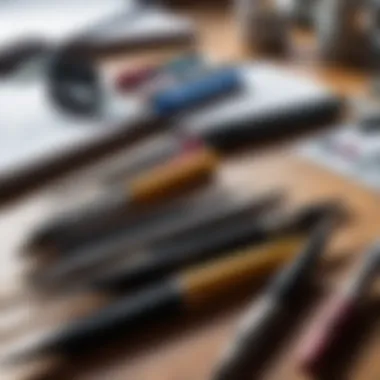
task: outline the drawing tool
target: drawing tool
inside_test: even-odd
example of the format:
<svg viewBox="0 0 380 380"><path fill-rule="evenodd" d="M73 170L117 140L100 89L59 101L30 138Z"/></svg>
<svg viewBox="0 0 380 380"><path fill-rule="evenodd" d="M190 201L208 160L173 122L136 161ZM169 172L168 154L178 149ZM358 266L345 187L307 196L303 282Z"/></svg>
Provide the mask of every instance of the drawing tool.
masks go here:
<svg viewBox="0 0 380 380"><path fill-rule="evenodd" d="M331 353L337 342L339 342L348 331L349 326L356 317L362 303L363 295L367 290L380 268L380 243L378 240L369 250L365 256L362 264L356 267L340 290L334 293L318 313L316 317L304 339L301 340L302 345L298 359L298 363L302 370L314 375L328 362Z"/></svg>
<svg viewBox="0 0 380 380"><path fill-rule="evenodd" d="M144 171L150 170L154 167L157 167L162 164L178 157L204 145L202 140L192 136L181 133L172 133L161 134L146 140L130 149L126 152L124 151L117 157L104 165L101 170L102 181L107 184L119 182L123 179L132 178Z"/></svg>
<svg viewBox="0 0 380 380"><path fill-rule="evenodd" d="M24 360L29 360L47 354L79 355L112 339L119 339L122 334L135 332L137 328L156 321L160 317L166 319L173 315L200 309L209 305L214 301L221 298L233 290L243 288L254 281L267 276L290 260L297 252L304 239L299 236L285 238L274 243L269 243L259 247L250 247L240 252L233 252L228 257L216 260L206 265L180 273L153 286L126 297L121 298L103 308L94 314L84 317L61 328L56 332L39 340L30 342L17 352L10 352L4 363L17 364Z"/></svg>
<svg viewBox="0 0 380 380"><path fill-rule="evenodd" d="M81 209L60 216L46 223L34 236L31 246L43 246L65 237L69 238L71 230L74 236L78 236L82 230L90 230L94 233L105 226L117 216L122 216L132 207L160 202L208 180L215 171L218 163L218 158L215 152L203 147L187 154L172 162L163 165L140 175L130 181L125 185L110 190L104 197Z"/></svg>
<svg viewBox="0 0 380 380"><path fill-rule="evenodd" d="M154 114L158 115L162 117L174 115L180 111L186 111L214 100L238 91L242 88L242 83L240 69L233 67L220 67L198 77L156 93L151 97L150 101Z"/></svg>
<svg viewBox="0 0 380 380"><path fill-rule="evenodd" d="M310 279L320 258L325 251L327 243L333 230L333 219L328 217L318 223L304 247L292 263L279 273L263 297L249 308L239 326L235 337L228 347L212 378L214 380L235 380L246 379L247 373L247 366L251 365L262 349L270 333L286 314L290 312L299 293L304 290Z"/></svg>
<svg viewBox="0 0 380 380"><path fill-rule="evenodd" d="M116 78L115 85L118 90L122 92L133 91L141 89L144 85L161 76L168 75L178 81L182 82L201 75L206 73L206 63L202 56L194 53L189 54L185 54L175 58L161 65L147 65L132 69L122 71Z"/></svg>
<svg viewBox="0 0 380 380"><path fill-rule="evenodd" d="M279 238L296 233L303 233L309 230L318 220L331 211L334 206L328 202L302 207L294 211L280 214L275 212L265 217L250 215L237 220L228 220L216 227L208 228L188 234L179 238L154 244L134 253L135 261L131 258L122 263L118 263L115 268L103 272L90 281L91 287L108 291L119 291L151 282L156 281L169 273L184 267L208 260L224 254L229 250Z"/></svg>
<svg viewBox="0 0 380 380"><path fill-rule="evenodd" d="M282 194L277 192L259 196L255 195L231 201L220 199L215 202L209 194L191 202L182 210L178 210L178 215L169 219L167 223L163 222L158 214L158 223L154 223L150 228L138 231L129 236L122 231L119 236L112 236L104 241L93 243L73 251L62 261L57 263L48 270L35 277L39 284L52 284L60 282L79 273L87 272L91 269L98 268L111 261L131 255L135 256L132 252L139 251L137 247L176 239L180 239L187 235L194 235L201 234L204 229L218 229L225 223L236 222L242 218L254 217L279 203Z"/></svg>

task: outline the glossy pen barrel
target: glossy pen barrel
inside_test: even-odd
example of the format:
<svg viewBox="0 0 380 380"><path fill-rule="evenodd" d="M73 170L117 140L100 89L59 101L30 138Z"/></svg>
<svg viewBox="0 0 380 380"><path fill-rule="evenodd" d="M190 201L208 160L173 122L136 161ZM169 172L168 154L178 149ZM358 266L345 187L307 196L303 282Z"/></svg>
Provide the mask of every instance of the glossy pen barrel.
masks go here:
<svg viewBox="0 0 380 380"><path fill-rule="evenodd" d="M359 312L362 294L366 291L375 274L378 273L380 261L380 246L378 242L367 253L363 264L349 278L343 289L329 299L319 312L308 333L302 341L299 358L299 365L304 371L314 374L318 372L328 360L329 355L337 342L342 338Z"/></svg>
<svg viewBox="0 0 380 380"><path fill-rule="evenodd" d="M302 241L299 236L264 245L259 248L252 248L239 252L231 253L231 256L224 259L216 260L207 265L187 271L162 283L128 297L122 298L101 310L96 314L86 317L63 328L56 334L42 341L35 346L17 355L20 359L26 359L40 353L52 353L75 354L96 346L107 340L117 337L126 332L133 332L136 326L155 320L160 316L169 317L171 314L204 306L233 289L246 285L256 279L266 276L287 262L294 256Z"/></svg>
<svg viewBox="0 0 380 380"><path fill-rule="evenodd" d="M249 374L251 361L258 356L274 327L284 315L286 309L273 298L264 297L248 311L238 328L235 340L228 347L221 359L221 363L217 368L212 377L212 380L229 380L233 379L240 380L247 380L252 378Z"/></svg>
<svg viewBox="0 0 380 380"><path fill-rule="evenodd" d="M41 228L34 237L32 245L39 246L48 245L56 240L71 239L77 239L88 231L94 233L105 227L111 220L123 217L128 207L148 202L159 202L199 184L208 179L216 169L218 161L217 155L211 150L201 147L179 158L174 162L168 163L140 175L128 182L125 187L112 190L102 198L95 200L94 204L61 216Z"/></svg>
<svg viewBox="0 0 380 380"><path fill-rule="evenodd" d="M283 270L282 270L269 287L267 294L263 297L259 303L254 303L248 311L241 323L238 327L238 331L231 345L229 345L225 354L216 370L213 380L242 380L247 378L248 365L258 359L257 355L261 351L266 340L266 336L280 323L282 316L290 310L294 300L307 284L310 279L311 272L315 269L317 261L325 250L326 243L331 231L330 224L330 218L319 223L311 235L304 247L294 261Z"/></svg>
<svg viewBox="0 0 380 380"><path fill-rule="evenodd" d="M97 289L116 291L154 281L175 270L194 263L201 262L215 256L221 256L230 249L236 249L251 244L259 243L271 238L275 239L288 234L307 231L316 220L328 210L329 203L321 203L315 205L301 208L293 212L276 215L269 217L259 217L250 215L237 220L228 220L224 223L192 233L160 243L149 246L140 254L140 258L135 263L128 261L114 269L97 276L90 284Z"/></svg>
<svg viewBox="0 0 380 380"><path fill-rule="evenodd" d="M191 136L180 133L172 133L163 134L147 140L140 144L135 146L127 152L123 152L122 159L113 161L112 158L110 163L105 165L104 175L104 183L119 183L124 178L130 179L143 172L158 167L164 163L174 159L179 156L203 146L203 142L199 139Z"/></svg>
<svg viewBox="0 0 380 380"><path fill-rule="evenodd" d="M338 294L333 296L319 312L315 321L311 327L310 332L302 342L302 349L298 358L298 364L303 371L314 374L317 373L326 361L331 349L334 345L342 336L354 318L358 310L357 298L347 295Z"/></svg>
<svg viewBox="0 0 380 380"><path fill-rule="evenodd" d="M178 211L176 207L173 211L179 212L179 216L166 223L162 221L158 226L154 224L150 230L145 230L126 237L124 232L118 237L113 236L105 241L96 242L86 247L71 251L69 256L62 262L58 263L37 277L39 283L49 285L56 284L81 271L97 267L111 260L129 256L137 246L139 247L159 243L159 241L167 241L180 238L186 235L202 234L204 229L219 229L223 224L237 222L242 218L252 217L278 203L280 194L269 194L262 196L256 196L241 200L231 201L221 204L224 200L219 197L215 199L209 195L190 201L184 209Z"/></svg>
<svg viewBox="0 0 380 380"><path fill-rule="evenodd" d="M240 70L232 67L228 67L218 69L175 87L158 93L154 95L151 101L155 114L163 117L177 113L203 104L207 102L240 89L242 85Z"/></svg>
<svg viewBox="0 0 380 380"><path fill-rule="evenodd" d="M264 244L260 247L250 247L240 251L233 252L228 257L220 259L195 269L185 272L180 279L183 289L185 289L184 297L187 305L194 307L198 307L205 303L207 304L212 298L222 295L234 288L244 287L256 278L263 278L294 258L303 240L299 237L287 237L272 243L268 243Z"/></svg>
<svg viewBox="0 0 380 380"><path fill-rule="evenodd" d="M209 260L213 257L225 255L230 249L236 249L250 244L259 243L265 240L270 236L270 232L266 230L259 222L256 217L251 217L230 221L214 228L209 228L190 235L165 242L156 244L141 253L142 258L135 263L127 261L124 265L120 265L114 269L97 276L91 283L91 287L101 290L112 291L119 291L130 287L137 286L151 282L161 278L175 270L204 261Z"/></svg>
<svg viewBox="0 0 380 380"><path fill-rule="evenodd" d="M207 148L202 147L196 150L178 158L178 159L137 178L131 181L127 189L128 193L134 204L138 204L155 201L156 202L169 197L190 187L208 178L216 169L218 162L218 158L215 152Z"/></svg>

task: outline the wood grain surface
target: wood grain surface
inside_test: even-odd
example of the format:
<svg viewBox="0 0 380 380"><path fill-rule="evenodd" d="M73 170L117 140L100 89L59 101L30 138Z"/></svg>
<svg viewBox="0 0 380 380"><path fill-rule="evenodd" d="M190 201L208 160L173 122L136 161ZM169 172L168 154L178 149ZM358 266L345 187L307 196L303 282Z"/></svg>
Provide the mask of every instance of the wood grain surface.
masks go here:
<svg viewBox="0 0 380 380"><path fill-rule="evenodd" d="M247 150L234 155L226 161L218 176L218 180L228 182L234 186L258 192L281 187L286 191L288 204L303 204L314 200L335 197L346 202L352 212L352 219L337 235L330 248L326 263L318 274L318 282L324 291L313 296L302 311L284 327L284 338L279 342L274 342L271 355L259 378L271 380L295 380L308 379L297 370L294 359L298 349L297 344L300 335L307 326L313 311L324 298L324 294L332 291L339 278L352 268L364 248L380 234L380 210L379 197L351 181L337 176L297 157L292 153L291 144L286 143L255 150ZM224 347L233 336L236 323L246 307L259 292L254 289L248 289L246 294L225 300L216 308L151 327L137 336L108 347L100 348L96 354L67 366L62 367L52 378L74 380L195 380L207 380ZM32 308L34 302L38 303L22 286L22 266L18 255L25 237L36 222L55 209L54 201L46 195L57 190L56 186L44 189L2 209L0 216L0 240L2 244L0 288L0 311L4 310L6 302L14 302L7 294L22 289L21 299L29 299L28 307ZM194 18L200 31L199 35L201 50L219 61L237 61L243 59L258 59L257 55L249 55L239 42L236 24L229 5L221 3L212 7L188 6L181 10ZM340 359L344 365L331 372L329 379L380 380L380 299L374 295L368 303L368 313L361 322L365 338L347 342L348 351ZM307 33L295 31L294 37L297 43L292 52L292 57L285 60L277 59L278 64L317 78L334 90L343 95L355 96L365 94L367 76L352 69L329 67L318 62L315 46ZM126 64L129 58L120 56L104 59L106 69L114 70ZM0 379L13 380L19 378L15 374L0 370ZM5 349L8 341L0 336L0 348ZM44 306L35 306L42 314ZM66 314L62 311L58 315L64 319ZM24 374L31 372L26 368Z"/></svg>

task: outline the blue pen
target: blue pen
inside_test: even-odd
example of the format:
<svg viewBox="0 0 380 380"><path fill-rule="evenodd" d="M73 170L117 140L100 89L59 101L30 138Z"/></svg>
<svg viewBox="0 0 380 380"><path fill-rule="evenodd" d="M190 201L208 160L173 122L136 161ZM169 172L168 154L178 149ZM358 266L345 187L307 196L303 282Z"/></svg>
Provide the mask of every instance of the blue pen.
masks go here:
<svg viewBox="0 0 380 380"><path fill-rule="evenodd" d="M151 103L155 114L161 117L170 116L176 113L190 109L219 97L236 91L240 89L242 84L240 72L237 68L229 67L224 67L213 71L204 76L202 76L193 80L159 92L152 96Z"/></svg>

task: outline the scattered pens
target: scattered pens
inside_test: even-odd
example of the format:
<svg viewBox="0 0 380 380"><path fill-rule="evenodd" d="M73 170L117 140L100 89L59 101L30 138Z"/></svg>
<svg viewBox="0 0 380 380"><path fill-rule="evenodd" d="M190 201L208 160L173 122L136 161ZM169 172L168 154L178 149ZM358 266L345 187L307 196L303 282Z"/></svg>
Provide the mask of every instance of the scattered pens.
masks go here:
<svg viewBox="0 0 380 380"><path fill-rule="evenodd" d="M169 273L182 267L207 260L224 254L226 250L242 247L249 244L253 244L276 239L295 233L303 233L309 230L322 217L333 208L331 202L321 202L284 213L269 213L267 217L252 215L236 220L228 220L224 223L174 239L143 248L139 260L132 262L127 259L125 263L118 264L116 267L102 273L89 282L92 288L112 291L118 291L154 281Z"/></svg>
<svg viewBox="0 0 380 380"><path fill-rule="evenodd" d="M248 248L240 252L232 252L228 257L213 261L206 265L185 271L147 289L140 291L133 295L121 298L92 315L83 318L64 327L40 341L34 341L19 351L10 352L4 363L16 364L25 360L32 360L40 356L58 354L69 355L76 355L87 351L92 348L101 346L105 342L113 338L119 338L122 334L135 331L137 327L141 327L162 317L166 319L172 315L204 307L228 293L233 289L238 289L266 276L289 261L297 252L304 239L300 237L294 236L258 247Z"/></svg>
<svg viewBox="0 0 380 380"><path fill-rule="evenodd" d="M157 242L161 240L174 239L182 235L202 233L202 229L215 228L228 221L233 222L245 217L252 216L276 205L282 199L282 193L275 192L260 196L256 195L232 201L223 200L218 197L215 202L214 193L206 193L206 195L187 202L183 210L174 207L172 211L180 214L174 218L169 218L168 222L163 221L159 214L159 226L155 225L149 230L144 230L131 236L125 236L124 230L118 237L112 236L104 241L92 243L85 247L73 250L64 260L53 265L46 271L37 275L37 282L51 286L55 283L58 284L67 277L79 273L95 268L112 260L127 256L134 252L135 247L144 244Z"/></svg>
<svg viewBox="0 0 380 380"><path fill-rule="evenodd" d="M76 237L83 231L89 230L93 233L106 225L116 216L124 214L131 206L151 204L171 197L209 179L216 169L218 161L217 155L207 148L202 147L192 151L173 162L168 163L140 175L130 181L125 185L110 190L105 197L86 207L58 217L40 228L35 235L30 245L34 247L53 244L55 239L61 240L65 238L69 239L71 234Z"/></svg>
<svg viewBox="0 0 380 380"><path fill-rule="evenodd" d="M261 300L253 304L244 317L235 338L228 348L217 367L212 380L238 380L246 378L247 370L247 366L253 364L256 356L258 355L270 332L292 308L298 294L304 290L310 279L320 258L326 250L326 246L332 233L333 229L334 218L328 217L317 224L317 225L306 245L292 263L279 273Z"/></svg>

